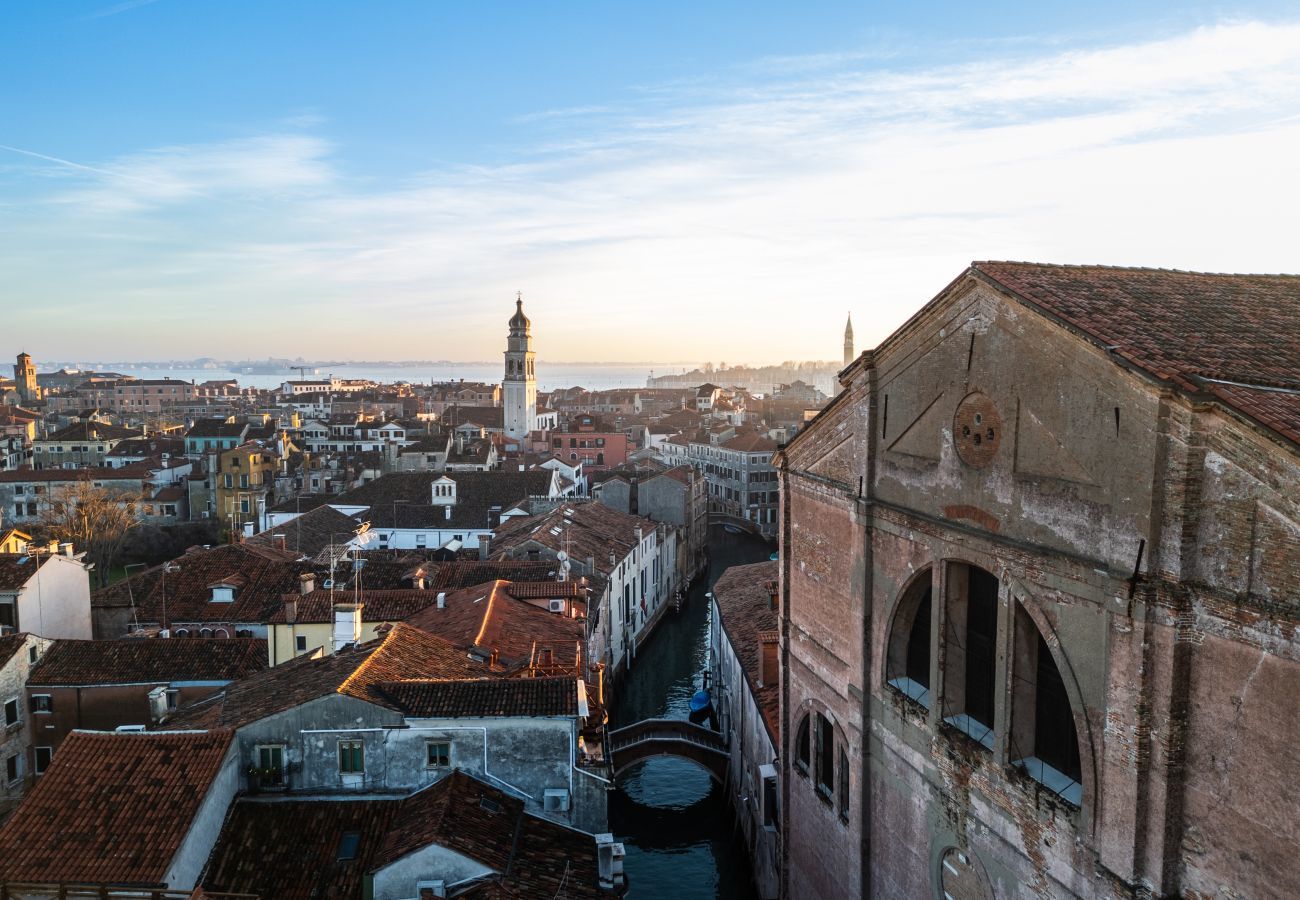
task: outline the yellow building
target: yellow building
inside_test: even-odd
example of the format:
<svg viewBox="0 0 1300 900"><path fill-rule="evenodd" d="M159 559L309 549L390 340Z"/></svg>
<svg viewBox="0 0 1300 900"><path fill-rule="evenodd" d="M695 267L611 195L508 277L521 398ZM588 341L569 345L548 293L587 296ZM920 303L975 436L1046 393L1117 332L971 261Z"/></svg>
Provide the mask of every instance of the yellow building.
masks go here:
<svg viewBox="0 0 1300 900"><path fill-rule="evenodd" d="M16 529L11 529L6 532L0 533L0 554L18 554L24 552L32 540L31 536Z"/></svg>
<svg viewBox="0 0 1300 900"><path fill-rule="evenodd" d="M260 530L259 517L266 507L274 503L274 481L280 466L280 458L277 453L257 442L249 442L219 453L216 481L216 513L220 521L234 533L241 531L246 523L254 523L254 530Z"/></svg>

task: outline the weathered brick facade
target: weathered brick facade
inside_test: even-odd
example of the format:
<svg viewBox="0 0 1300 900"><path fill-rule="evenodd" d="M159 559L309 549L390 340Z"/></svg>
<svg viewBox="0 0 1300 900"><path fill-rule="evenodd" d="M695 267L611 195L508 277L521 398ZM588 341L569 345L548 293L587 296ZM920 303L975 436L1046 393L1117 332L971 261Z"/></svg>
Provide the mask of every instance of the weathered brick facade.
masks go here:
<svg viewBox="0 0 1300 900"><path fill-rule="evenodd" d="M1264 279L1270 304L1282 303L1282 328L1250 318L1251 283L1231 276L976 264L894 335L841 373L845 391L781 454L783 891L786 897L1146 897L1299 896L1300 721L1295 714L1300 687L1300 452L1294 440L1300 400L1281 375L1300 375L1300 278ZM1213 296L1214 314L1180 315L1189 333L1156 366L1142 342L1142 303L1198 309ZM848 792L838 765L827 797L815 733L806 752L798 744L805 715L816 733L824 718L847 757ZM1139 304L1129 331L1115 338L1107 303ZM1230 341L1236 357L1213 351L1215 369L1195 369L1196 345ZM1201 376L1249 386L1249 404L1223 391L1194 389ZM981 584L990 584L987 635L979 617ZM1052 303L1053 274L1070 302ZM1084 297L1090 280L1109 291Z"/></svg>

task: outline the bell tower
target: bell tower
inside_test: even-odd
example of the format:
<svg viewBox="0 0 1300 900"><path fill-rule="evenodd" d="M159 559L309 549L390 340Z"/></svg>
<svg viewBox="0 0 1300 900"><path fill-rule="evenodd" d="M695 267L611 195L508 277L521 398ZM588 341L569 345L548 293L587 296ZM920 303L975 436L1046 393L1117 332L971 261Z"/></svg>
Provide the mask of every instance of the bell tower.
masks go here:
<svg viewBox="0 0 1300 900"><path fill-rule="evenodd" d="M23 352L18 355L14 369L14 377L16 389L23 403L28 403L41 399L41 391L38 385L35 368L30 355Z"/></svg>
<svg viewBox="0 0 1300 900"><path fill-rule="evenodd" d="M535 355L532 348L531 323L522 310L522 294L517 293L515 314L510 318L503 382L503 421L505 433L508 437L521 440L536 426L536 404Z"/></svg>
<svg viewBox="0 0 1300 900"><path fill-rule="evenodd" d="M845 368L855 359L854 350L854 340L850 314L847 321L844 336L844 349L843 364Z"/></svg>

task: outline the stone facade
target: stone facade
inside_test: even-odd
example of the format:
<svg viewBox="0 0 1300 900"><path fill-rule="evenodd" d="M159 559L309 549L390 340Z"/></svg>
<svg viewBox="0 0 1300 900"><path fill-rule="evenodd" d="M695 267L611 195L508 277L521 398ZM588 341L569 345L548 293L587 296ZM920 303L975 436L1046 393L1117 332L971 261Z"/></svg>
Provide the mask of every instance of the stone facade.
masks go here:
<svg viewBox="0 0 1300 900"><path fill-rule="evenodd" d="M1294 392L1250 384L1251 405L1179 378L1177 336L1132 330L1110 341L1106 323L1069 324L1009 280L1029 267L976 264L892 337L843 372L844 392L781 454L783 860L784 896L1009 897L1291 896L1300 892L1295 864L1300 733L1292 710L1299 683L1300 453L1286 424ZM1158 305L1162 289L1194 295L1208 285L1217 303L1242 303L1230 326L1251 340L1251 283L1213 281L1235 277L1059 267L1060 307L1085 294L1094 313L1116 300L1087 292L1100 283ZM1285 328L1259 330L1261 366L1294 349L1297 337ZM1257 279L1283 309L1298 307L1297 279ZM1251 380L1243 371L1214 373L1212 360L1199 370L1209 378Z"/></svg>

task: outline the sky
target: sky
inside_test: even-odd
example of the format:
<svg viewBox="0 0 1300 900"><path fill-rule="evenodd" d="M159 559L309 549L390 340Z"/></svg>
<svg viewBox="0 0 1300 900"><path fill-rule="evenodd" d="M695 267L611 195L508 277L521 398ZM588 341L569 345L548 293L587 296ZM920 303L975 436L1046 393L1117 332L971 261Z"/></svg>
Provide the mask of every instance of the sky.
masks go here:
<svg viewBox="0 0 1300 900"><path fill-rule="evenodd" d="M41 360L256 359L499 359L516 291L522 291L540 358L559 361L752 362L839 358L845 316L851 311L859 350L877 344L976 259L1010 259L1245 272L1300 272L1296 211L1300 203L1300 12L1285 2L895 3L493 3L297 0L9 0L0 5L0 359L24 350Z"/></svg>

